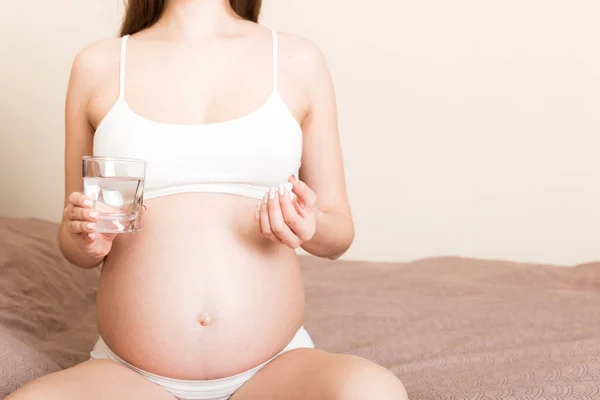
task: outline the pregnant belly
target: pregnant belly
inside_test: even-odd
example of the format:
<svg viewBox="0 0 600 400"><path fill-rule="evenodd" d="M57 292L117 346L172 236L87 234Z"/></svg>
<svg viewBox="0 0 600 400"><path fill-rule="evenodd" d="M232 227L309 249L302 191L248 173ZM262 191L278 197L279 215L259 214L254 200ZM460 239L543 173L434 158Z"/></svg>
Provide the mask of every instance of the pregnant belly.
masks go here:
<svg viewBox="0 0 600 400"><path fill-rule="evenodd" d="M149 210L142 219L142 232L130 235L119 235L102 269L98 297L98 323L100 334L111 349L124 360L148 372L177 379L215 379L233 375L255 367L275 355L287 345L302 324L304 295L299 268L294 251L266 240L253 230L253 216L256 200L229 195L201 194L184 194L148 201Z"/></svg>

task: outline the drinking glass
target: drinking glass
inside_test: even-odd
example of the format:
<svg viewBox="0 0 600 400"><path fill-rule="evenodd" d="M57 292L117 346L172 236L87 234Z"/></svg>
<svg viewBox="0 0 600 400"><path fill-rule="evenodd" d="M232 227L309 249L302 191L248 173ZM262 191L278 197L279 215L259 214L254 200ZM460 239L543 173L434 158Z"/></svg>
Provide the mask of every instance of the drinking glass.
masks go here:
<svg viewBox="0 0 600 400"><path fill-rule="evenodd" d="M82 159L83 181L84 194L90 197L93 202L93 209L99 213L97 224L97 232L108 233L127 233L136 232L141 229L140 212L142 207L144 182L147 164L145 160L89 156Z"/></svg>

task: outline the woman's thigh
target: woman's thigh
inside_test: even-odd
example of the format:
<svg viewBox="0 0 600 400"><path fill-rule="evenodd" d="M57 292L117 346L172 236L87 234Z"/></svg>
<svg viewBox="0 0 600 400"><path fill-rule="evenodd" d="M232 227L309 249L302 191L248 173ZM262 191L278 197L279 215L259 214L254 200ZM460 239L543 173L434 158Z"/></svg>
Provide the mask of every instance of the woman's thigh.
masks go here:
<svg viewBox="0 0 600 400"><path fill-rule="evenodd" d="M406 392L400 380L389 371L378 365L362 358L352 356L332 354L313 349L296 349L280 356L271 362L235 393L231 400L278 400L282 399L293 400L408 400Z"/></svg>
<svg viewBox="0 0 600 400"><path fill-rule="evenodd" d="M6 400L77 400L81 399L94 400L134 399L155 400L176 400L173 396L160 387L150 382L136 373L112 361L106 360L91 360L69 369L45 376L29 383L6 398Z"/></svg>

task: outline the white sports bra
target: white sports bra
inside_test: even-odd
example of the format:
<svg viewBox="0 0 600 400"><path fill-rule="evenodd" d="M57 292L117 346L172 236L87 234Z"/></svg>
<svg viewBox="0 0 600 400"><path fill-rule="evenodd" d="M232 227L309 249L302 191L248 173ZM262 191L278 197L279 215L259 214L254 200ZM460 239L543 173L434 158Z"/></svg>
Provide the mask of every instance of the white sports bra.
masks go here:
<svg viewBox="0 0 600 400"><path fill-rule="evenodd" d="M174 194L196 192L225 193L261 199L268 189L288 181L289 177L298 174L302 152L302 129L277 92L278 75L277 70L278 50L277 33L273 30L273 91L264 104L258 109L242 117L223 122L198 125L166 124L145 119L129 108L124 97L126 48L128 36L122 37L120 69L120 91L118 99L96 129L93 144L93 155L98 156L142 159L148 161L144 190L144 199L150 199Z"/></svg>

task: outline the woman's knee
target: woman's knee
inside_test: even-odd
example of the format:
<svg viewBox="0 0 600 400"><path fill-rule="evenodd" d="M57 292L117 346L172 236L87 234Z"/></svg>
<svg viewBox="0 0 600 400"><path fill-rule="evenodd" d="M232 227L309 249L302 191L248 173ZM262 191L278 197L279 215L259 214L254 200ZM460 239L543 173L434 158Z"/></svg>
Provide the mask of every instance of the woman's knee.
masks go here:
<svg viewBox="0 0 600 400"><path fill-rule="evenodd" d="M45 385L43 380L38 379L30 382L6 397L5 400L33 400L37 399L52 400L62 400L59 393L50 385Z"/></svg>
<svg viewBox="0 0 600 400"><path fill-rule="evenodd" d="M336 400L368 400L372 399L385 400L408 400L408 395L401 381L390 371L370 361L356 357L348 357L347 374L343 380L341 386L337 392Z"/></svg>
<svg viewBox="0 0 600 400"><path fill-rule="evenodd" d="M90 399L112 399L123 393L122 398L128 398L129 394L139 386L140 393L149 392L157 399L173 398L168 396L152 384L140 377L134 372L120 365L108 360L94 360L85 362L74 367L41 377L32 381L8 396L5 400L72 400L85 398ZM149 395L142 398L150 398ZM156 389L157 394L153 393Z"/></svg>

